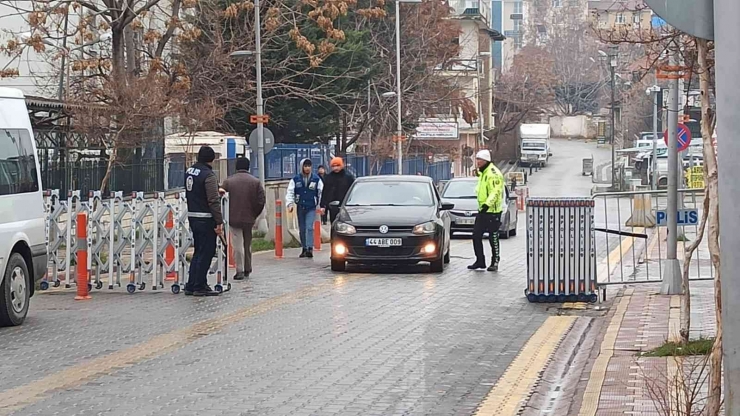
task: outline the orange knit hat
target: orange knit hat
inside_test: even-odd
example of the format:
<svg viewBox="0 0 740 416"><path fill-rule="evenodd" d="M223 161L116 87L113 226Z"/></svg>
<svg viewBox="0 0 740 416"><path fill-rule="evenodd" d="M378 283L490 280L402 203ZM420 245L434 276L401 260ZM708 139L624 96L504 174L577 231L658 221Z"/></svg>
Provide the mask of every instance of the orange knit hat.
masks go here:
<svg viewBox="0 0 740 416"><path fill-rule="evenodd" d="M340 167L344 167L344 163L342 158L340 157L335 157L331 159L330 163L330 167L338 166Z"/></svg>

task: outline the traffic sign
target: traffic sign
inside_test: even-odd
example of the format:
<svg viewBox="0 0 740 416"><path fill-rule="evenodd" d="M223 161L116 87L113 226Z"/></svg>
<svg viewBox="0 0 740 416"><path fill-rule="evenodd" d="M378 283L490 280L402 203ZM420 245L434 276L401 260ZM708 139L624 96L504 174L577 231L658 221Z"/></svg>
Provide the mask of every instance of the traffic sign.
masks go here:
<svg viewBox="0 0 740 416"><path fill-rule="evenodd" d="M699 217L698 210L694 209L681 209L677 211L677 226L693 226L698 225ZM664 210L658 210L655 215L656 221L658 226L667 226L667 212Z"/></svg>
<svg viewBox="0 0 740 416"><path fill-rule="evenodd" d="M253 124L261 124L259 123L265 124L269 123L269 116L265 114L261 115L251 115L250 118L250 123Z"/></svg>
<svg viewBox="0 0 740 416"><path fill-rule="evenodd" d="M263 126L264 150L265 154L269 153L273 148L275 142L273 133L267 128ZM258 133L257 134L258 129L254 129L251 133L249 137L249 145L252 152L257 152L258 148L258 143L257 139Z"/></svg>
<svg viewBox="0 0 740 416"><path fill-rule="evenodd" d="M684 124L678 124L677 140L678 142L678 151L680 152L686 150L689 146L691 142L692 138L691 133L688 127ZM664 140L667 146L669 145L668 138L668 131L667 128L664 132Z"/></svg>

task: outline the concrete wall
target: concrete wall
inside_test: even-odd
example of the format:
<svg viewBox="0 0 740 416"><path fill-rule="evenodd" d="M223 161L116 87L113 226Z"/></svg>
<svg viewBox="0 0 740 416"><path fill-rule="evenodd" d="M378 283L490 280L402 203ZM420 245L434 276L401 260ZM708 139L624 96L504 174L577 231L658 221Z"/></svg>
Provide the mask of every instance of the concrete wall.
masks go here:
<svg viewBox="0 0 740 416"><path fill-rule="evenodd" d="M590 138L590 127L591 121L589 116L583 115L579 115L577 116L555 116L551 117L549 122L552 130L552 136L555 137L582 138Z"/></svg>

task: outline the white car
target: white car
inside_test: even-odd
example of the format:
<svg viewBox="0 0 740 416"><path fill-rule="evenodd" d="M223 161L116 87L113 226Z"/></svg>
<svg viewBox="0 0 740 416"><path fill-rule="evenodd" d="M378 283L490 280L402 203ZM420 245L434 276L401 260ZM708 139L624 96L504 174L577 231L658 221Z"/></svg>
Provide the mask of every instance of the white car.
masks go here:
<svg viewBox="0 0 740 416"><path fill-rule="evenodd" d="M26 317L36 282L42 279L47 270L47 255L45 235L45 218L40 171L34 138L24 96L20 90L0 87L0 214L0 286L0 326L9 326L20 325Z"/></svg>

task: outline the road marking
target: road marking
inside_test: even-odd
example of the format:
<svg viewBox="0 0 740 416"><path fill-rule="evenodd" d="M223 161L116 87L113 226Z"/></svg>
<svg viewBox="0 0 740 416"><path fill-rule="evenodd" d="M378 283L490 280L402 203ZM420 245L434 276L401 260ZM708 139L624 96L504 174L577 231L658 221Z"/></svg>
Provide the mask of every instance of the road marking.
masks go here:
<svg viewBox="0 0 740 416"><path fill-rule="evenodd" d="M599 401L609 362L614 353L614 349L621 324L630 302L634 289L630 288L625 291L611 320L600 348L600 352L591 370L579 414L579 416L595 416L598 409Z"/></svg>
<svg viewBox="0 0 740 416"><path fill-rule="evenodd" d="M78 387L101 376L107 375L121 369L131 367L145 360L157 357L193 342L200 338L221 330L225 327L247 318L265 313L286 305L290 305L317 295L324 289L343 285L352 278L351 276L314 286L272 298L218 317L198 322L187 327L157 336L134 346L78 364L22 386L0 392L0 416L5 416L44 399L46 395L56 390Z"/></svg>
<svg viewBox="0 0 740 416"><path fill-rule="evenodd" d="M614 248L602 262L597 271L597 276L606 276L606 280L599 280L600 283L609 282L611 275L624 257L634 244L635 237L626 237L620 242L619 246ZM644 227L634 227L632 232L639 234L644 232Z"/></svg>
<svg viewBox="0 0 740 416"><path fill-rule="evenodd" d="M544 369L563 337L572 326L578 317L572 316L550 316L528 341L522 349L490 391L477 411L475 415L515 416L526 401L535 383L539 378L540 372Z"/></svg>

